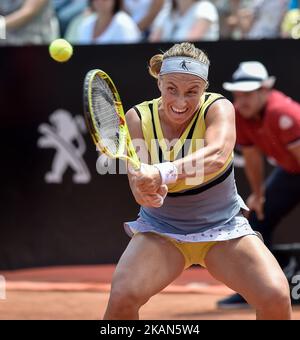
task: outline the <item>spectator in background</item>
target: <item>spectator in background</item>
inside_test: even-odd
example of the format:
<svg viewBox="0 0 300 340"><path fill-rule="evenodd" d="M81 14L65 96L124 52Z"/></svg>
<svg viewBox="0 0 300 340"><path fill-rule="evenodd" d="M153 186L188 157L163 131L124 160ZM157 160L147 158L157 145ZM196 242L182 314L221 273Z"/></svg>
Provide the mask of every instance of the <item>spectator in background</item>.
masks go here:
<svg viewBox="0 0 300 340"><path fill-rule="evenodd" d="M0 18L2 29L2 31L6 31L6 38L0 40L0 44L9 45L41 44L48 44L54 39L58 38L59 34L59 29L58 22L56 17L50 0L0 0Z"/></svg>
<svg viewBox="0 0 300 340"><path fill-rule="evenodd" d="M91 6L88 5L84 10L73 18L69 23L64 34L64 38L71 43L75 44L79 42L79 37L81 30L81 25L84 20L90 16L94 15L94 13L91 7Z"/></svg>
<svg viewBox="0 0 300 340"><path fill-rule="evenodd" d="M247 5L249 6L241 7L238 13L238 20L240 32L240 38L249 39L253 39L276 38L280 37L280 27L282 19L288 8L288 0L254 0Z"/></svg>
<svg viewBox="0 0 300 340"><path fill-rule="evenodd" d="M231 38L235 38L237 30L236 29L239 23L239 18L238 13L240 8L244 8L249 4L251 0L211 0L216 7L218 11L220 24L220 38L225 39Z"/></svg>
<svg viewBox="0 0 300 340"><path fill-rule="evenodd" d="M123 3L124 10L129 14L138 26L143 34L144 38L148 36L152 24L155 19L162 10L169 0L124 0Z"/></svg>
<svg viewBox="0 0 300 340"><path fill-rule="evenodd" d="M77 17L80 14L86 9L88 5L88 1L86 0L52 0L57 17L59 21L60 31L61 36L64 36L67 28L73 18Z"/></svg>
<svg viewBox="0 0 300 340"><path fill-rule="evenodd" d="M212 40L219 40L219 20L218 13L215 6L210 1L180 0L172 0L172 5L169 11L156 22L150 35L149 39L151 42L164 41L189 41Z"/></svg>
<svg viewBox="0 0 300 340"><path fill-rule="evenodd" d="M295 1L291 1L289 8L289 10L285 15L281 25L281 37L283 38L287 38L300 39L300 13L299 2L300 1L296 0Z"/></svg>
<svg viewBox="0 0 300 340"><path fill-rule="evenodd" d="M220 38L229 38L231 34L231 26L228 25L228 21L227 19L230 15L234 13L234 8L232 8L233 6L237 7L239 3L239 0L211 0L212 2L216 7L219 15L220 33Z"/></svg>
<svg viewBox="0 0 300 340"><path fill-rule="evenodd" d="M134 43L140 41L141 37L141 33L138 27L130 16L122 10L122 4L121 0L90 0L90 4L94 14L84 19L78 29L78 43L83 44L93 44L130 43Z"/></svg>
<svg viewBox="0 0 300 340"><path fill-rule="evenodd" d="M252 62L242 62L234 73L231 81L223 84L224 89L230 91L233 95L236 112L237 143L241 148L245 161L245 170L252 192L248 198L247 204L251 211L249 221L252 228L263 235L266 246L272 248L272 235L279 222L300 203L300 104L283 93L273 89L275 77L270 77L265 67L261 63L254 61ZM229 308L245 306L247 301L241 296L236 294L218 302L219 307ZM276 161L277 165L265 182L263 156L270 157Z"/></svg>

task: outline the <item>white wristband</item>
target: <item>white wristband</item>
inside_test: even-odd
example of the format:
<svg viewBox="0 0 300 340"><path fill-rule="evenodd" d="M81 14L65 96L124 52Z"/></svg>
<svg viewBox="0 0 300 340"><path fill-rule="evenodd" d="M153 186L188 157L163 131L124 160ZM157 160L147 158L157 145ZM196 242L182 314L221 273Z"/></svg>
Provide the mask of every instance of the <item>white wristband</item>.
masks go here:
<svg viewBox="0 0 300 340"><path fill-rule="evenodd" d="M175 183L177 180L178 176L178 172L176 166L171 162L167 162L163 163L160 163L152 165L155 166L159 171L161 176L162 182L162 184L166 184Z"/></svg>
<svg viewBox="0 0 300 340"><path fill-rule="evenodd" d="M0 39L6 39L6 22L5 17L0 15Z"/></svg>

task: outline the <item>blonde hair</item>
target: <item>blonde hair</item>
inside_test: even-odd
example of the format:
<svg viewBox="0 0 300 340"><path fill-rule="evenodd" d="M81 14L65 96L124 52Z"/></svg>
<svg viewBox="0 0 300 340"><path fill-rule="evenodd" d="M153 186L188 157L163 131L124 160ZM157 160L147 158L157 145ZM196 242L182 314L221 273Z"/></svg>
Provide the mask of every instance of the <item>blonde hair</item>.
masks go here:
<svg viewBox="0 0 300 340"><path fill-rule="evenodd" d="M180 56L189 57L205 64L209 66L210 62L207 55L200 49L196 48L194 44L187 42L182 43L173 45L169 50L162 54L158 54L153 56L150 60L149 65L149 72L152 77L158 79L162 64L163 60L172 57Z"/></svg>

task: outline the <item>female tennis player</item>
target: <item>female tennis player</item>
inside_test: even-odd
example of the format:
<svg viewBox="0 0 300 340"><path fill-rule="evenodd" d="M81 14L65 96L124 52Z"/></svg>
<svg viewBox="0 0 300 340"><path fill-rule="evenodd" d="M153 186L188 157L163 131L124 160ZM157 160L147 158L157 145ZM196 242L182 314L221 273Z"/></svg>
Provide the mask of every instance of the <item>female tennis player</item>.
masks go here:
<svg viewBox="0 0 300 340"><path fill-rule="evenodd" d="M142 171L129 170L129 183L135 199L142 206L137 221L124 223L126 230L132 237L117 266L113 278L110 297L104 319L139 319L139 308L179 276L184 269L194 264L199 264L207 268L214 277L242 295L257 310L257 319L291 319L291 307L288 283L278 263L244 218L241 211L247 208L236 190L232 161L235 141L235 113L232 104L220 94L206 92L208 81L209 61L205 53L189 43L175 44L165 53L154 56L150 61L150 74L157 78L161 97L138 105L127 112L126 117L131 136L135 140L143 140L143 144L139 143L143 164Z"/></svg>

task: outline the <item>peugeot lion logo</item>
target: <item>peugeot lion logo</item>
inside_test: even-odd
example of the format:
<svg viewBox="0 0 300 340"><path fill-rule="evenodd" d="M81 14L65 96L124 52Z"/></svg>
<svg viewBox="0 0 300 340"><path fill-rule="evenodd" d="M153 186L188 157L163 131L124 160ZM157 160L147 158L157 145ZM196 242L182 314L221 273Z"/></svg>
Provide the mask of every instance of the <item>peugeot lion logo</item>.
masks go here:
<svg viewBox="0 0 300 340"><path fill-rule="evenodd" d="M84 121L81 116L76 116L75 118L67 111L60 109L51 114L49 120L51 124L44 123L39 126L38 131L42 135L38 140L37 145L41 148L52 148L56 150L50 171L45 176L45 181L48 183L61 183L65 172L69 167L74 171L73 180L76 183L80 184L89 182L91 177L89 170L82 157L86 149L86 145L81 133L86 133L86 129Z"/></svg>

